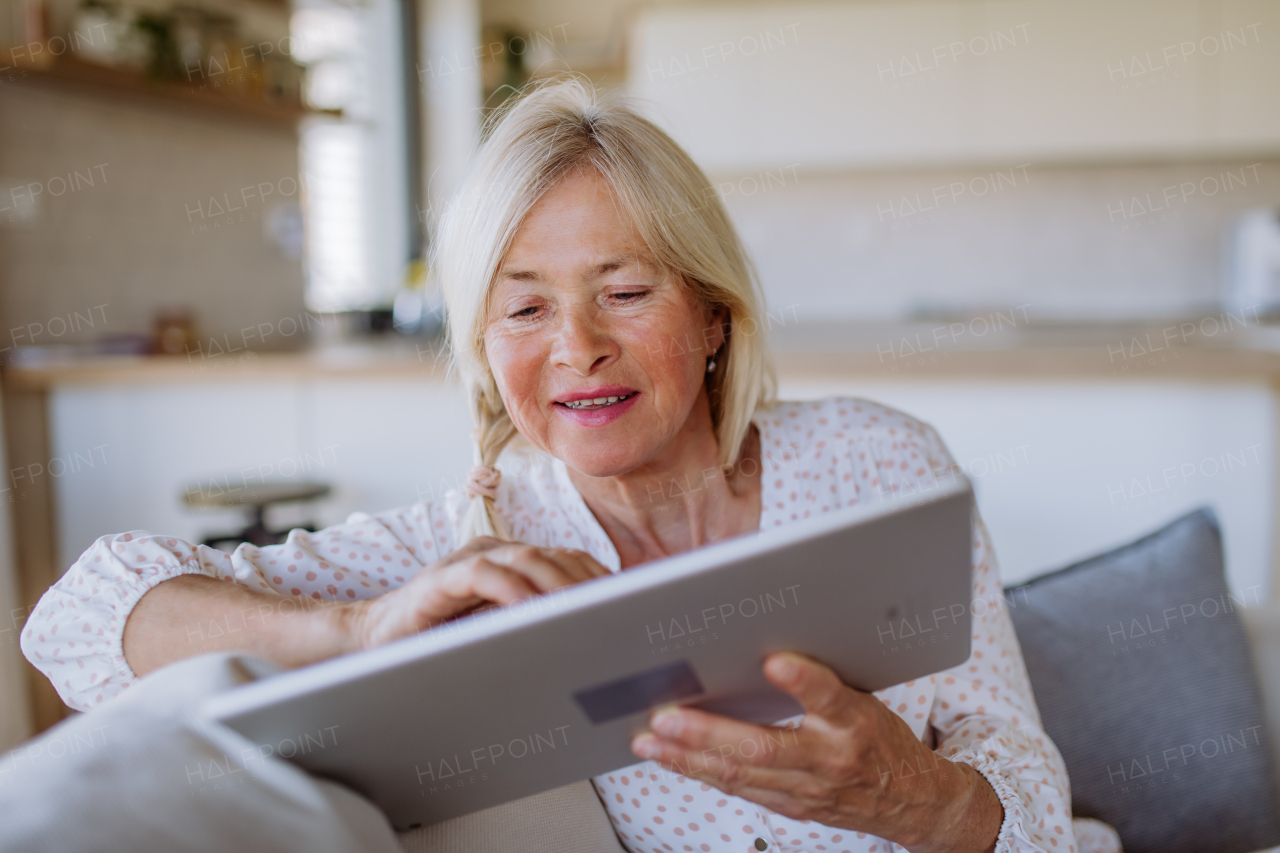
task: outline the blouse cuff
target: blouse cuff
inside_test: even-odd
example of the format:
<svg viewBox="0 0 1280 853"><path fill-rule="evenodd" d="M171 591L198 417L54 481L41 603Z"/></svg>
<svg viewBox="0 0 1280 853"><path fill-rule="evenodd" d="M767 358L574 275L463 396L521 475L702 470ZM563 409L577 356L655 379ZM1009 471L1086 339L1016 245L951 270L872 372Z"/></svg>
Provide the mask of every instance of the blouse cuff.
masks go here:
<svg viewBox="0 0 1280 853"><path fill-rule="evenodd" d="M1044 762L1038 753L1017 749L1019 736L1006 729L983 740L972 743L949 757L950 761L967 764L978 771L994 790L1003 808L1003 817L995 847L996 853L1022 853L1046 849L1028 835L1028 829L1034 827L1035 822L1030 816L1015 770L1026 771L1030 767ZM1010 744L1011 734L1015 744Z"/></svg>
<svg viewBox="0 0 1280 853"><path fill-rule="evenodd" d="M967 764L979 772L991 786L999 798L1003 811L1002 821L996 840L995 853L1012 853L1022 847L1015 841L1024 840L1030 843L1022 831L1022 810L1015 786L996 766L996 762L982 753L969 758L953 757L953 761Z"/></svg>
<svg viewBox="0 0 1280 853"><path fill-rule="evenodd" d="M202 574L208 576L196 552L187 560L155 566L145 579L137 575L132 578L134 582L122 585L117 609L118 619L118 629L111 634L112 651L119 664L116 673L120 689L126 687L139 678L124 658L123 639L124 626L138 601L153 588L163 582L182 575Z"/></svg>
<svg viewBox="0 0 1280 853"><path fill-rule="evenodd" d="M138 601L157 584L183 574L217 575L216 568L201 561L201 548L188 546L177 550L177 540L138 531L113 537L102 537L45 593L23 627L21 647L28 660L51 681L64 703L78 711L87 711L125 689L138 678L123 655L123 631L128 618ZM58 627L84 627L57 638ZM141 564L130 566L126 561L126 553ZM120 546L133 542L131 552Z"/></svg>

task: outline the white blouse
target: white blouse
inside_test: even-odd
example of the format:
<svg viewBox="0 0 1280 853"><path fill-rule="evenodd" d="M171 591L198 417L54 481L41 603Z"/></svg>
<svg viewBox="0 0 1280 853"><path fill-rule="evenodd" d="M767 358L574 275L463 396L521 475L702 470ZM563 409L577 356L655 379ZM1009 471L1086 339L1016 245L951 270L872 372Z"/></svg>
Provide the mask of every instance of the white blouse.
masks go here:
<svg viewBox="0 0 1280 853"><path fill-rule="evenodd" d="M103 536L45 593L24 628L20 645L29 661L47 675L69 707L88 711L118 694L137 679L122 655L122 631L133 605L155 584L182 574L200 574L274 593L341 601L373 598L401 585L418 571L454 550L467 499L455 491L444 498L378 514L354 513L346 522L315 533L294 529L283 544L259 548L244 543L232 554L142 531ZM1078 830L1082 849L1113 849L1113 833L1070 817L1069 785L1062 758L1042 728L1022 658L1004 603L989 535L975 515L971 658L959 667L875 693L941 756L971 765L990 782L1005 809L996 851L1076 851ZM933 487L959 470L933 428L899 412L865 400L836 398L812 403L783 403L755 415L762 442L762 529L882 496ZM646 761L596 777L593 781L624 844L634 852L770 850L877 853L902 848L869 835L791 819ZM496 507L517 541L585 550L613 572L621 570L618 553L568 477L563 462L542 456L507 455ZM208 636L237 631L240 626L212 621L187 629ZM672 484L694 492L699 483Z"/></svg>

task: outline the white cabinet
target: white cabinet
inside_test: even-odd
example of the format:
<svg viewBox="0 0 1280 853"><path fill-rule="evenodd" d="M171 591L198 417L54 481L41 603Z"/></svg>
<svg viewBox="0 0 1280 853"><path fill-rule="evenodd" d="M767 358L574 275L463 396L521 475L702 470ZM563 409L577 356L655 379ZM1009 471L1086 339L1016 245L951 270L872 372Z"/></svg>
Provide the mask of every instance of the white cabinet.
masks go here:
<svg viewBox="0 0 1280 853"><path fill-rule="evenodd" d="M333 496L312 506L284 508L270 522L284 527L311 519L323 524L338 523L354 510L373 512L409 504L462 480L471 464L469 412L459 387L437 381L332 379L306 382L219 382L125 386L60 386L51 393L51 437L54 458L31 476L53 476L60 566L65 569L100 535L138 529L171 534L194 542L212 533L233 532L245 525L243 513L235 511L198 512L185 507L180 496L190 488L214 490L248 486L269 479L316 479L333 485Z"/></svg>
<svg viewBox="0 0 1280 853"><path fill-rule="evenodd" d="M810 171L940 164L1112 160L1152 157L1206 157L1273 153L1280 149L1280 4L1263 0L874 0L853 2L649 8L636 19L630 40L629 90L652 105L653 114L711 175L741 174L793 166Z"/></svg>

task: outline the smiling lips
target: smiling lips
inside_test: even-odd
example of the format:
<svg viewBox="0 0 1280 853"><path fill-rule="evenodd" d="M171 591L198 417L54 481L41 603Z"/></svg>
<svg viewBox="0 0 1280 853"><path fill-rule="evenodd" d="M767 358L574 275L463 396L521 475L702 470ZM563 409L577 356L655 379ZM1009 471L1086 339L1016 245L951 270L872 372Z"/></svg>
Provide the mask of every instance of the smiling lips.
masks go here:
<svg viewBox="0 0 1280 853"><path fill-rule="evenodd" d="M615 396L607 396L569 401L562 403L565 407L576 410L593 410L603 408L629 399L632 395L630 394Z"/></svg>
<svg viewBox="0 0 1280 853"><path fill-rule="evenodd" d="M579 426L592 427L604 426L619 418L633 406L640 395L635 389L619 384L571 390L554 403L554 408Z"/></svg>

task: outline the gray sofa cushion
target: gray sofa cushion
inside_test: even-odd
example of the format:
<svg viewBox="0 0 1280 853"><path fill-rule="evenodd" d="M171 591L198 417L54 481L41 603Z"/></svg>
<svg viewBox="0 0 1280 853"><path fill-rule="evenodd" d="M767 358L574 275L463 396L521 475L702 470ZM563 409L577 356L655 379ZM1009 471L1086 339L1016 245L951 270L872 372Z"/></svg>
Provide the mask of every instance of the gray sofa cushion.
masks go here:
<svg viewBox="0 0 1280 853"><path fill-rule="evenodd" d="M1118 830L1127 853L1241 853L1280 844L1276 787L1260 695L1237 607L1257 603L1258 590L1232 599L1224 580L1220 530L1212 512L1202 508L1129 545L1005 590L1045 728L1063 754L1070 776L1074 814L1106 821Z"/></svg>

